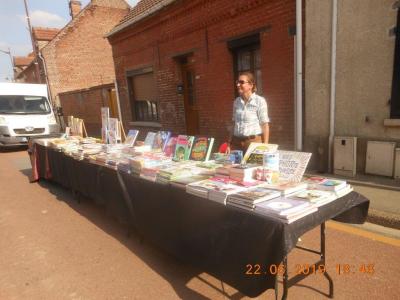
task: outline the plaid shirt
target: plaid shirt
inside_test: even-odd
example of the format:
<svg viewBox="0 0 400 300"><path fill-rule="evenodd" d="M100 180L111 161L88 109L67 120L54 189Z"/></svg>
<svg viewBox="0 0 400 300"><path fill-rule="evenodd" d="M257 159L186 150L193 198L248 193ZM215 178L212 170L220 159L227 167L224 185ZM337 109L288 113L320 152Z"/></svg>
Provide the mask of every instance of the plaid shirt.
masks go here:
<svg viewBox="0 0 400 300"><path fill-rule="evenodd" d="M244 101L241 97L237 97L234 102L233 109L234 132L234 136L244 136L257 135L262 133L261 125L270 122L268 115L268 111L267 104L265 98L253 93L250 98L246 105Z"/></svg>

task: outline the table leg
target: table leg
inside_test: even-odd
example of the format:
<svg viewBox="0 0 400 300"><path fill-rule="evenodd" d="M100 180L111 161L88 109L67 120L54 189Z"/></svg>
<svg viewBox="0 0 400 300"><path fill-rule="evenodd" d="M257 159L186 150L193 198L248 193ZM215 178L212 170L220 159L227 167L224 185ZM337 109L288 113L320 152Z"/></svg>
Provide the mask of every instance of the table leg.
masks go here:
<svg viewBox="0 0 400 300"><path fill-rule="evenodd" d="M326 271L326 246L325 241L326 237L325 232L325 223L322 223L320 229L320 251L299 246L295 247L301 250L314 253L320 255L320 260L312 265L309 266L308 269L302 270L305 271L301 274L298 274L293 277L289 279L288 273L288 269L287 256L284 257L282 262L284 267L283 282L283 292L282 299L286 299L288 294L288 289L311 274L314 274L315 270L319 268L319 266L323 266L325 270L324 277L328 280L329 284L329 297L333 299L334 292L333 285L333 281L329 274ZM278 273L275 278L275 298L278 299Z"/></svg>

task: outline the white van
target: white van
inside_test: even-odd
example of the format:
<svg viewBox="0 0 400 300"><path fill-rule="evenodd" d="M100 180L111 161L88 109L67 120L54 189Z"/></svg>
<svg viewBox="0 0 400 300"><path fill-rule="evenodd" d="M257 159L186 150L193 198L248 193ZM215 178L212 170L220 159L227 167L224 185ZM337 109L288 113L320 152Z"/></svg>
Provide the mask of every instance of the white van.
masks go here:
<svg viewBox="0 0 400 300"><path fill-rule="evenodd" d="M46 137L59 132L59 126L56 121L52 108L48 99L47 86L43 84L4 83L0 83L0 147L27 144L29 137Z"/></svg>

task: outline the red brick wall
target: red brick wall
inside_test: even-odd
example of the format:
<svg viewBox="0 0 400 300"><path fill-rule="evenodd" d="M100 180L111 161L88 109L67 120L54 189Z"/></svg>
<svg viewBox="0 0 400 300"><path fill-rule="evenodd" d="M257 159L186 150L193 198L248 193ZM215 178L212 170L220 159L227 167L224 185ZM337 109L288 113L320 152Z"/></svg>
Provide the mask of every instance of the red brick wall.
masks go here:
<svg viewBox="0 0 400 300"><path fill-rule="evenodd" d="M113 85L106 85L104 86L100 86L85 90L63 93L59 95L62 108L63 108L64 122L67 123L67 116L72 116L84 119L85 125L88 135L96 137L101 137L101 113L100 108L104 106L110 107L109 98L107 95L107 90L113 88Z"/></svg>
<svg viewBox="0 0 400 300"><path fill-rule="evenodd" d="M267 98L271 123L271 142L280 144L281 148L292 148L294 143L294 42L288 31L288 27L295 25L295 0L253 0L245 1L217 0L211 1L189 0L177 2L153 16L142 21L132 27L110 37L112 46L123 117L125 126L129 128L132 119L126 81L126 71L152 65L157 82L162 127L177 133L185 133L185 123L183 99L176 91L176 86L181 83L178 64L172 57L178 53L193 50L193 60L196 77L195 84L200 121L200 134L216 137L218 143L226 139L228 126L231 121L234 92L233 58L227 46L227 40L263 27L270 27L260 34L264 94Z"/></svg>
<svg viewBox="0 0 400 300"><path fill-rule="evenodd" d="M111 47L108 40L103 37L107 33L125 16L128 11L127 9L119 9L89 4L89 7L84 10L80 15L71 21L65 30L55 37L42 51L46 61L49 83L53 99L57 99L60 93L68 92L101 85L112 83L115 76ZM100 114L100 107L85 107L88 112L94 110ZM94 101L87 105L95 104L97 102ZM90 118L90 114L86 117Z"/></svg>

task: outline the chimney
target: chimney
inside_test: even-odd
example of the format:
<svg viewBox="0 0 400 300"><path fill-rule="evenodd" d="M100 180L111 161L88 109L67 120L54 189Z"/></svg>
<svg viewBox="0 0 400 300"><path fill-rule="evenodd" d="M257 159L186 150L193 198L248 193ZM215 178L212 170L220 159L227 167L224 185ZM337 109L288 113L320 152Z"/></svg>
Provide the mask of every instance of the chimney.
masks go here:
<svg viewBox="0 0 400 300"><path fill-rule="evenodd" d="M76 0L71 0L69 1L69 5L70 15L73 20L75 16L80 12L81 8L81 2Z"/></svg>

